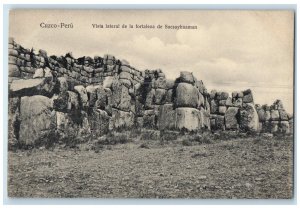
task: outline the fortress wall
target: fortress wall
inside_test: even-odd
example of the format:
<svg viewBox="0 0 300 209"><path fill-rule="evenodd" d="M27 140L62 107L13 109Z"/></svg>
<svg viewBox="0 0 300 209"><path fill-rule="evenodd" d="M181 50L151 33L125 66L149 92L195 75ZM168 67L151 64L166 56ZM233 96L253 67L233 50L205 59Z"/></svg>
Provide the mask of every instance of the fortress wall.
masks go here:
<svg viewBox="0 0 300 209"><path fill-rule="evenodd" d="M249 88L242 92L234 92L230 95L226 92L218 92L214 90L208 92L202 80L197 79L191 72L182 71L176 80L168 80L161 69L141 71L133 67L125 60L120 60L112 55L74 58L71 52L63 56L49 56L45 50L40 50L36 52L32 49L25 49L10 38L9 43L9 143L27 146L46 143L54 137L58 137L64 140L80 137L98 137L108 133L109 131L133 128L154 129L164 130L211 131L220 131L231 130L245 132L253 132L288 133L292 132L293 122L292 115L287 114L280 100L275 101L271 106L255 104L252 92Z"/></svg>

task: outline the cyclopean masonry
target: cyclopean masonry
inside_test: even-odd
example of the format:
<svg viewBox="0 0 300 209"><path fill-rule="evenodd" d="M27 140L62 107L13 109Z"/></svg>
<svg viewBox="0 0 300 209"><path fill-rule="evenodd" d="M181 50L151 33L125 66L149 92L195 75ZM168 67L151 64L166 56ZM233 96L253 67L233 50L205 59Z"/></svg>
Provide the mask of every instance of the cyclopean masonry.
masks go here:
<svg viewBox="0 0 300 209"><path fill-rule="evenodd" d="M230 95L226 92L218 92L214 90L208 92L202 80L198 80L192 73L183 71L176 80L169 80L161 70L150 70L140 71L130 65L127 61L118 59L112 55L74 58L71 52L63 56L49 56L45 50L39 50L37 54L31 49L25 49L10 38L9 47L9 145L30 146L44 144L54 136L63 138L82 137L98 137L106 134L112 130L139 128L164 130L213 131L233 130L243 132L250 132L289 133L293 132L293 117L285 111L281 101L277 99L272 106L254 104L253 92L249 89L241 92L234 92Z"/></svg>

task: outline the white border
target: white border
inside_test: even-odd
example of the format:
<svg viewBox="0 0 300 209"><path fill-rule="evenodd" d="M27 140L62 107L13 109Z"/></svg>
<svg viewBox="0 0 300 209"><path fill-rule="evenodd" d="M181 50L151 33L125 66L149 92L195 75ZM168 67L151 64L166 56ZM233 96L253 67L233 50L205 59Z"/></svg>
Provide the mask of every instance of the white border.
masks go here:
<svg viewBox="0 0 300 209"><path fill-rule="evenodd" d="M285 7L279 4L296 4L296 9L298 9L297 1L278 1L254 0L250 2L244 1L229 1L213 0L209 1L205 0L206 1L202 1L200 6L204 7L211 9L232 8L237 9L246 6L247 9L254 9L254 7L261 9L266 9L271 5L264 5L269 3L273 4L272 7ZM113 4L123 4L121 7L124 8L131 8L137 5L128 5L128 3L133 4L146 4L153 3L157 5L147 5L147 7L156 8L167 7L171 5L161 5L169 2L165 0L156 0L140 2L138 1L128 1L126 6L123 1L112 0L108 1L107 0L100 2L107 5L99 5L106 7L114 7ZM7 90L6 82L3 83L0 88L1 95L0 100L1 111L3 118L0 123L0 129L3 137L3 135L5 128L5 119L7 125L7 109L4 108L5 104L6 98L4 98L5 94L5 89ZM25 2L28 4L57 4L57 5L51 5L59 8L59 4L64 7L72 7L75 5L67 5L68 1L57 0L47 1L30 0ZM173 4L175 4L181 8L188 7L192 6L186 4L194 4L198 2L190 0L186 0L184 1L172 1ZM3 4L24 4L24 1L20 0L3 0L1 11L1 21L3 24ZM0 192L1 200L3 201L3 171L5 171L4 167L3 160L1 160L1 170L0 175L1 179L0 186ZM84 2L76 1L72 1L73 4L83 4L81 3L90 4L96 4L100 1L92 0L85 0ZM7 49L7 44L5 47L4 36L4 32L8 33L7 28L5 32L1 26L2 34L1 43L2 49ZM274 208L283 207L276 201L274 201L273 205L264 205L261 207L268 208ZM3 69L0 74L2 81L7 80L7 73ZM223 208L232 208L239 207L234 200L232 202L233 206L229 205L221 206ZM1 50L2 63L2 67L6 60L7 63L7 55L2 54L5 50ZM0 143L0 156L3 156L3 143ZM118 204L118 200L114 200L109 204ZM299 112L295 111L295 119L299 118L298 117L298 113ZM295 161L295 165L298 169L298 156L297 157L297 161ZM25 7L31 7L37 5L22 5ZM295 149L298 150L300 143L297 143ZM123 208L132 207L131 205L121 206ZM298 73L296 73L295 76L296 82L298 79ZM298 16L295 17L297 18L296 23L297 23L296 28L298 28ZM295 86L295 91L298 92L298 85ZM88 5L78 5L76 6L83 7L81 6L88 7ZM294 181L297 183L296 188L299 188L299 182ZM38 206L32 206L26 205L25 207L40 207ZM288 205L287 207L296 207L296 205ZM239 201L239 204L247 204L245 200L244 203ZM71 206L77 208L82 206L79 205L75 206ZM298 104L298 99L296 95L296 99L296 104ZM299 179L299 172L297 172L297 179ZM297 127L295 130L298 130L298 125L295 121ZM207 207L211 207L215 208L216 207L211 205ZM296 200L299 196L299 192L297 194ZM252 207L250 206L244 205L243 207ZM121 5L114 5L119 8ZM178 204L176 200L173 204ZM218 200L214 202L218 205ZM298 55L297 53L296 62L298 59ZM74 201L75 205L79 202ZM240 4L238 5L229 5L231 4ZM8 206L11 207L19 207L17 206ZM209 4L209 8L208 6L203 4ZM299 109L295 105L296 110ZM261 203L258 199L257 203ZM254 205L252 206L258 207L258 205ZM175 206L168 206L173 208ZM132 204L136 204L133 201ZM183 5L178 5L179 4L185 4ZM17 7L20 5L16 5Z"/></svg>

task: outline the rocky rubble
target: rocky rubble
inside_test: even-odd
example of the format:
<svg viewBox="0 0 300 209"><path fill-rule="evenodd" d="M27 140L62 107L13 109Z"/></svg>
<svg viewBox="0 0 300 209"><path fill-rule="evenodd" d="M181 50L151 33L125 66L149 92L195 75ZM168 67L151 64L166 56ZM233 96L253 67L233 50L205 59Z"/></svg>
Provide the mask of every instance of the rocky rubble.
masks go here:
<svg viewBox="0 0 300 209"><path fill-rule="evenodd" d="M240 92L234 92L230 95L226 92L219 92L212 90L209 94L202 80L198 80L191 72L182 71L176 80L168 80L161 69L140 71L131 66L127 61L118 59L112 55L74 58L71 52L63 56L48 56L46 51L42 50L36 52L32 49L26 49L9 38L9 145L33 146L44 143L50 138L68 140L72 140L77 137L99 137L112 130L116 130L133 128L183 130L191 131L208 130L214 131L227 130L237 130L245 132L270 132L291 133L293 126L293 117L286 113L280 100L275 101L273 105L255 105L251 89Z"/></svg>

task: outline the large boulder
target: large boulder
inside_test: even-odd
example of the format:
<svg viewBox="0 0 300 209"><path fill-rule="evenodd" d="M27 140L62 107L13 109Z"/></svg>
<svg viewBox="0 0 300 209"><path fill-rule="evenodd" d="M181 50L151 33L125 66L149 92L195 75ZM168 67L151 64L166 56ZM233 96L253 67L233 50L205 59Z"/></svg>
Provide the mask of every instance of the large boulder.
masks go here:
<svg viewBox="0 0 300 209"><path fill-rule="evenodd" d="M151 90L147 92L145 102L145 109L153 109L154 102L155 96L155 89L151 89Z"/></svg>
<svg viewBox="0 0 300 209"><path fill-rule="evenodd" d="M229 97L225 100L220 100L219 103L220 106L228 106L226 107L230 106L233 106L231 97Z"/></svg>
<svg viewBox="0 0 300 209"><path fill-rule="evenodd" d="M179 83L176 89L176 106L179 107L188 107L197 108L199 104L199 94L200 94L196 87L188 83Z"/></svg>
<svg viewBox="0 0 300 209"><path fill-rule="evenodd" d="M210 112L213 113L213 114L218 112L218 105L216 101L217 100L212 99L210 103Z"/></svg>
<svg viewBox="0 0 300 209"><path fill-rule="evenodd" d="M288 121L289 119L287 112L283 109L279 109L278 111L279 113L279 117L281 121Z"/></svg>
<svg viewBox="0 0 300 209"><path fill-rule="evenodd" d="M279 110L284 109L283 104L281 100L277 100L273 103L272 108L272 109Z"/></svg>
<svg viewBox="0 0 300 209"><path fill-rule="evenodd" d="M135 127L139 129L143 128L144 120L143 122L143 117L136 117L135 123Z"/></svg>
<svg viewBox="0 0 300 209"><path fill-rule="evenodd" d="M239 116L240 120L240 127L242 131L258 131L259 127L259 120L257 112L253 104L249 103L246 103L241 107Z"/></svg>
<svg viewBox="0 0 300 209"><path fill-rule="evenodd" d="M146 128L152 129L156 127L155 114L154 110L146 110L144 111L143 120L143 127Z"/></svg>
<svg viewBox="0 0 300 209"><path fill-rule="evenodd" d="M279 126L279 132L284 133L290 133L290 126L288 121L280 121Z"/></svg>
<svg viewBox="0 0 300 209"><path fill-rule="evenodd" d="M183 71L181 72L180 73L179 82L190 83L190 84L194 84L196 80L192 73L192 72Z"/></svg>
<svg viewBox="0 0 300 209"><path fill-rule="evenodd" d="M219 114L224 115L226 113L227 107L225 106L219 106L218 111Z"/></svg>
<svg viewBox="0 0 300 209"><path fill-rule="evenodd" d="M58 83L57 81L58 85L58 89L59 93L64 92L66 92L68 89L68 83L66 78L64 77L58 77L57 79Z"/></svg>
<svg viewBox="0 0 300 209"><path fill-rule="evenodd" d="M99 85L95 88L97 96L95 97L97 97L97 101L95 102L95 106L97 109L101 109L104 110L107 104L108 99L107 98L107 94L104 88L100 85ZM109 89L108 90L111 92Z"/></svg>
<svg viewBox="0 0 300 209"><path fill-rule="evenodd" d="M165 104L160 108L160 112L158 118L158 125L160 130L169 129L173 129L175 128L176 116L176 112L174 108L173 104Z"/></svg>
<svg viewBox="0 0 300 209"><path fill-rule="evenodd" d="M225 115L225 125L226 129L237 129L238 127L238 120L237 118L239 109L236 107L229 107L226 112Z"/></svg>
<svg viewBox="0 0 300 209"><path fill-rule="evenodd" d="M137 97L136 101L135 102L135 112L136 116L140 116L139 117L143 116L144 112L144 104L142 103L142 99L141 97Z"/></svg>
<svg viewBox="0 0 300 209"><path fill-rule="evenodd" d="M112 86L112 105L113 107L123 111L130 111L131 107L131 96L130 96L128 88L123 85L117 81L115 81Z"/></svg>
<svg viewBox="0 0 300 209"><path fill-rule="evenodd" d="M200 128L201 120L200 112L198 109L192 108L182 108L182 107L176 109L176 128L182 130L180 129L185 129L191 131L195 131L199 129Z"/></svg>
<svg viewBox="0 0 300 209"><path fill-rule="evenodd" d="M271 121L270 124L270 131L271 133L275 133L279 131L278 130L279 121Z"/></svg>
<svg viewBox="0 0 300 209"><path fill-rule="evenodd" d="M19 136L20 122L20 111L19 113L20 105L20 98L16 97L17 98L9 98L9 102L8 104L9 108L8 117L8 148L11 149L16 147L18 143Z"/></svg>
<svg viewBox="0 0 300 209"><path fill-rule="evenodd" d="M85 87L81 85L76 86L74 87L74 91L79 95L80 103L81 104L83 108L87 108L89 107L89 103L87 91Z"/></svg>
<svg viewBox="0 0 300 209"><path fill-rule="evenodd" d="M106 95L106 103L105 110L108 114L109 115L111 116L112 114L112 92L109 88L105 88L104 90Z"/></svg>
<svg viewBox="0 0 300 209"><path fill-rule="evenodd" d="M78 136L86 138L90 138L91 130L90 131L90 126L88 118L88 114L84 111L81 111L80 114L81 117L80 124L78 132Z"/></svg>
<svg viewBox="0 0 300 209"><path fill-rule="evenodd" d="M34 78L43 78L45 74L44 69L43 68L39 68L37 69L36 69L34 74L33 77Z"/></svg>
<svg viewBox="0 0 300 209"><path fill-rule="evenodd" d="M211 129L214 130L223 130L221 131L225 130L225 119L224 119L225 117L221 115L211 115L211 120L210 118L211 124Z"/></svg>
<svg viewBox="0 0 300 209"><path fill-rule="evenodd" d="M233 98L232 101L232 106L237 107L242 107L243 101L243 99L241 98Z"/></svg>
<svg viewBox="0 0 300 209"><path fill-rule="evenodd" d="M111 117L110 121L112 128L129 128L133 126L134 124L134 114L131 112L122 111L117 109L114 109L113 107L112 112L112 117Z"/></svg>
<svg viewBox="0 0 300 209"><path fill-rule="evenodd" d="M21 98L20 111L20 123L19 140L22 145L28 145L30 146L39 145L50 142L55 137L54 133L56 125L55 111L52 111L53 107L52 108L52 103L50 99L44 96L37 95L29 97L26 96Z"/></svg>
<svg viewBox="0 0 300 209"><path fill-rule="evenodd" d="M90 85L86 87L86 89L88 97L89 105L90 107L94 107L97 100L97 87L92 85ZM99 88L101 88L100 86Z"/></svg>
<svg viewBox="0 0 300 209"><path fill-rule="evenodd" d="M175 81L174 80L166 79L166 89L173 89L174 85L175 85Z"/></svg>
<svg viewBox="0 0 300 209"><path fill-rule="evenodd" d="M246 103L253 103L254 102L253 99L252 91L250 89L246 89L248 90L243 91L243 102Z"/></svg>
<svg viewBox="0 0 300 209"><path fill-rule="evenodd" d="M165 95L165 103L173 103L173 89L169 89L169 91L168 89Z"/></svg>
<svg viewBox="0 0 300 209"><path fill-rule="evenodd" d="M119 79L119 83L123 85L129 89L132 88L132 84L131 80L125 79Z"/></svg>
<svg viewBox="0 0 300 209"><path fill-rule="evenodd" d="M209 98L212 100L216 98L217 91L215 90L211 90L210 95L209 93Z"/></svg>
<svg viewBox="0 0 300 209"><path fill-rule="evenodd" d="M156 89L155 92L154 103L158 105L163 104L165 102L165 98L166 90L164 89Z"/></svg>
<svg viewBox="0 0 300 209"><path fill-rule="evenodd" d="M270 110L265 110L265 121L269 121L271 119L271 115Z"/></svg>
<svg viewBox="0 0 300 209"><path fill-rule="evenodd" d="M45 72L44 77L49 79L53 79L53 75L51 70L47 67L46 67L44 71Z"/></svg>
<svg viewBox="0 0 300 209"><path fill-rule="evenodd" d="M211 129L210 122L210 116L209 112L202 107L201 106L200 113L200 128L202 129L206 129L210 130Z"/></svg>
<svg viewBox="0 0 300 209"><path fill-rule="evenodd" d="M211 108L208 100L206 96L205 100L205 104L204 107L206 111L210 114L211 112Z"/></svg>
<svg viewBox="0 0 300 209"><path fill-rule="evenodd" d="M53 108L57 111L59 111L64 112L68 110L69 103L68 105L69 97L69 95L67 91L65 92L63 92L58 95L53 96L52 98L53 104Z"/></svg>
<svg viewBox="0 0 300 209"><path fill-rule="evenodd" d="M156 79L152 79L151 83L151 87L157 89L157 88L162 89L167 89L167 83L165 78L161 77L160 77Z"/></svg>
<svg viewBox="0 0 300 209"><path fill-rule="evenodd" d="M217 115L215 119L216 121L216 128L219 130L225 130L225 117L221 115Z"/></svg>
<svg viewBox="0 0 300 209"><path fill-rule="evenodd" d="M226 92L217 92L216 97L217 100L227 100L227 99L229 96L230 95Z"/></svg>
<svg viewBox="0 0 300 209"><path fill-rule="evenodd" d="M14 64L9 64L8 67L9 77L20 77L21 73L20 74L20 70L18 66Z"/></svg>
<svg viewBox="0 0 300 209"><path fill-rule="evenodd" d="M88 118L91 132L94 136L101 136L108 133L109 129L109 122L110 118L107 113L106 111L97 109L98 110L93 110L90 114Z"/></svg>
<svg viewBox="0 0 300 209"><path fill-rule="evenodd" d="M54 86L55 86L53 82L45 79L46 78L38 78L36 79L27 79L13 80L10 86L9 92L10 96L14 97L19 96L29 96L38 95L51 96L53 93Z"/></svg>
<svg viewBox="0 0 300 209"><path fill-rule="evenodd" d="M122 72L119 74L119 78L122 79L132 80L132 74L131 74L128 72L122 71L124 72Z"/></svg>
<svg viewBox="0 0 300 209"><path fill-rule="evenodd" d="M205 107L205 99L203 95L199 92L198 97L199 95L198 104L198 108L203 107Z"/></svg>
<svg viewBox="0 0 300 209"><path fill-rule="evenodd" d="M104 78L103 84L103 88L111 88L114 81L115 80L113 76L108 76Z"/></svg>
<svg viewBox="0 0 300 209"><path fill-rule="evenodd" d="M67 92L63 92L58 95L54 95L51 99L53 102L53 109L57 111L64 112L69 112L80 109L78 96L75 92L69 91L65 91Z"/></svg>
<svg viewBox="0 0 300 209"><path fill-rule="evenodd" d="M202 95L203 93L204 95L205 87L202 80L197 80L195 84L196 87Z"/></svg>
<svg viewBox="0 0 300 209"><path fill-rule="evenodd" d="M271 110L270 114L271 112L271 120L274 121L279 121L280 117L279 116L279 111L277 110Z"/></svg>
<svg viewBox="0 0 300 209"><path fill-rule="evenodd" d="M262 108L257 108L257 111L260 123L261 122L265 122L266 120L266 111Z"/></svg>
<svg viewBox="0 0 300 209"><path fill-rule="evenodd" d="M58 134L59 138L65 142L66 143L70 142L69 141L69 140L73 140L79 135L80 125L79 121L75 120L74 119L74 115L69 113L62 112L56 111L56 127Z"/></svg>
<svg viewBox="0 0 300 209"><path fill-rule="evenodd" d="M80 107L79 102L79 98L77 93L71 91L67 91L68 95L68 104L67 108L69 111L72 110L78 110Z"/></svg>

